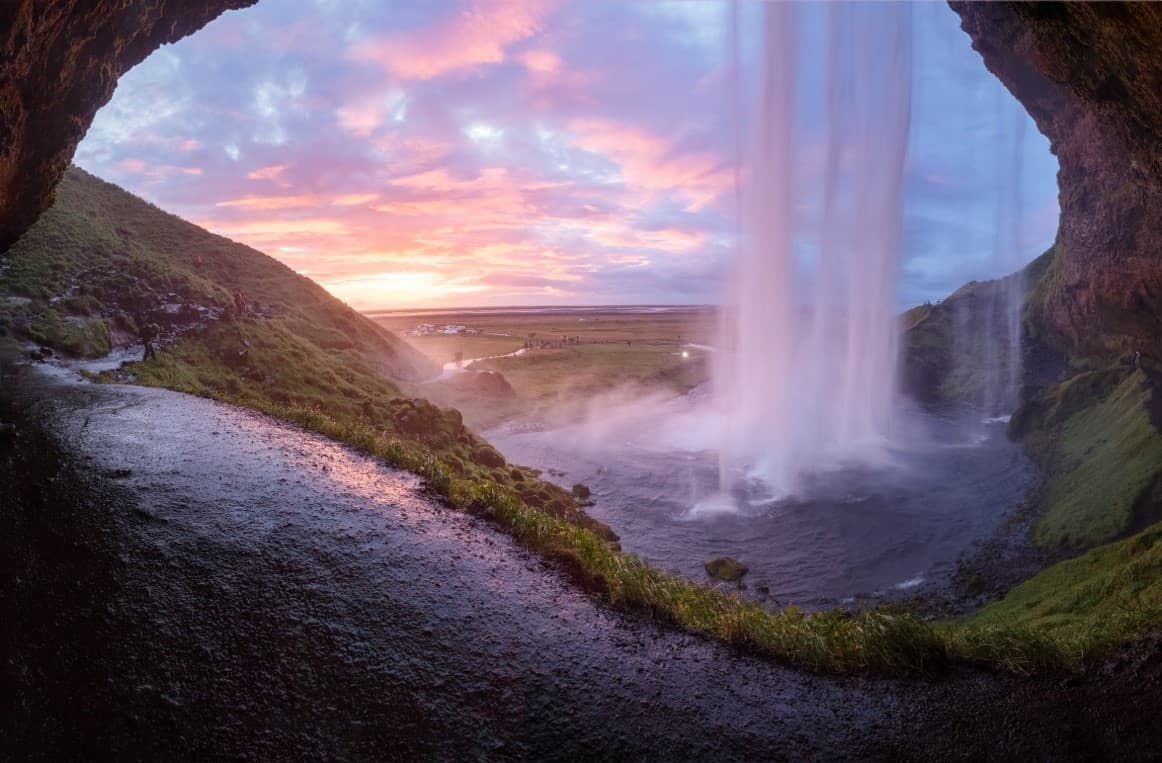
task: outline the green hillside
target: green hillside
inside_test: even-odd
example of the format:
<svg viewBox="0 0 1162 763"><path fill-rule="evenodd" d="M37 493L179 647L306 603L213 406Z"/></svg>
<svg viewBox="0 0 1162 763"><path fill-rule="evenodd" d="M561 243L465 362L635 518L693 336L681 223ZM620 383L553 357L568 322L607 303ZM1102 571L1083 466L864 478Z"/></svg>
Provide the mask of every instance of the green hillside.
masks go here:
<svg viewBox="0 0 1162 763"><path fill-rule="evenodd" d="M58 187L56 202L5 256L0 267L0 334L72 357L101 357L117 346L140 351L139 326L155 324L160 328L157 357L147 361L134 360L99 376L99 380L158 386L251 407L305 425L368 450L383 450L393 463L420 472L451 489L454 482L486 481L514 491L524 502L612 538L609 529L585 515L569 492L536 478L536 472L507 465L500 454L464 427L460 413L406 395L398 385L434 375L440 367L394 334L328 294L323 288L263 253L208 232L74 167ZM241 289L246 299L246 313L237 316L232 295Z"/></svg>
<svg viewBox="0 0 1162 763"><path fill-rule="evenodd" d="M187 333L190 325L212 324L231 311L233 290L240 289L256 315L263 317L263 334L277 336L294 358L322 353L363 376L415 379L434 374L437 366L402 340L334 298L320 286L260 252L207 232L75 167L69 170L57 190L57 202L9 251L0 280L0 290L8 296L0 320L13 333L75 355L99 355L107 352L109 343L122 344L137 340L137 323L144 320L160 324L164 343ZM289 396L297 392L288 381L274 385ZM96 324L106 323L109 336Z"/></svg>

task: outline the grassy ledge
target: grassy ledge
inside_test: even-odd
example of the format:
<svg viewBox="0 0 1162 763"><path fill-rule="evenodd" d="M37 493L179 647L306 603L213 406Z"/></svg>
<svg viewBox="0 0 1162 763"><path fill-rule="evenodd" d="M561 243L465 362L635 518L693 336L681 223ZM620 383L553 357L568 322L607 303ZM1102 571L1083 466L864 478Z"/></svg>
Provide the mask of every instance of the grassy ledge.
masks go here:
<svg viewBox="0 0 1162 763"><path fill-rule="evenodd" d="M1035 529L1035 539L1043 548L1083 550L1120 538L1155 521L1162 470L1162 434L1153 427L1148 414L1153 395L1145 370L1126 367L1118 367L1083 373L1048 389L1017 412L1011 425L1010 433L1023 437L1030 450L1041 463L1048 478L1045 513Z"/></svg>
<svg viewBox="0 0 1162 763"><path fill-rule="evenodd" d="M794 606L775 613L728 591L669 575L622 551L592 530L523 502L513 489L490 480L460 478L432 449L376 429L365 422L340 420L319 407L256 402L252 398L246 405L353 447L386 463L422 476L432 491L445 499L452 508L491 520L521 544L559 562L576 583L614 605L693 632L717 638L747 652L769 656L803 668L833 673L863 671L892 675L910 675L935 672L955 663L972 664L1024 673L1046 668L1079 667L1109 645L1110 639L1043 632L1034 626L1007 624L1002 617L964 623L931 623L912 613L885 607L854 612L841 610L806 614Z"/></svg>
<svg viewBox="0 0 1162 763"><path fill-rule="evenodd" d="M346 444L391 465L423 476L431 490L444 498L451 507L491 520L523 545L563 564L570 577L583 587L600 595L608 602L699 633L714 636L745 650L773 656L803 667L834 672L868 670L898 675L931 671L948 663L950 639L940 630L912 614L881 609L853 613L842 611L806 614L792 607L775 614L734 594L665 574L631 554L623 553L593 530L524 503L513 489L489 480L458 478L438 454L418 443L405 441L360 422L341 421L318 407L250 402L248 406ZM1013 666L1024 667L1028 660L1016 659ZM1010 640L1022 642L1016 634Z"/></svg>

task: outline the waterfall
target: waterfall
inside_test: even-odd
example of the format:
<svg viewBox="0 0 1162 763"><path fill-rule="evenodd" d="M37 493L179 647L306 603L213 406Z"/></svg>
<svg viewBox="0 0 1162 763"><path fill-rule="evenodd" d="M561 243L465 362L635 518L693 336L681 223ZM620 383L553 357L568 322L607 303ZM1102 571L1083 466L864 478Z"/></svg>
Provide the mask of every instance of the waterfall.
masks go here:
<svg viewBox="0 0 1162 763"><path fill-rule="evenodd" d="M876 459L892 431L895 410L898 331L896 288L901 247L901 200L911 112L912 58L911 8L906 4L835 4L825 7L822 93L805 82L803 58L819 48L796 43L803 38L805 8L792 2L762 5L761 49L752 120L754 125L741 172L739 252L723 298L721 355L714 369L715 400L725 419L720 446L723 488L729 491L731 475L743 470L784 491L792 491L800 474L841 461ZM810 102L823 100L812 112Z"/></svg>
<svg viewBox="0 0 1162 763"><path fill-rule="evenodd" d="M988 417L1010 413L1019 402L1022 373L1022 336L1026 286L1023 268L1029 258L1021 224L1024 216L1022 175L1026 118L1019 105L1012 99L998 94L992 127L996 135L996 162L986 182L995 201L989 269L995 280L971 284L950 299L954 323L954 349L958 384L964 395Z"/></svg>

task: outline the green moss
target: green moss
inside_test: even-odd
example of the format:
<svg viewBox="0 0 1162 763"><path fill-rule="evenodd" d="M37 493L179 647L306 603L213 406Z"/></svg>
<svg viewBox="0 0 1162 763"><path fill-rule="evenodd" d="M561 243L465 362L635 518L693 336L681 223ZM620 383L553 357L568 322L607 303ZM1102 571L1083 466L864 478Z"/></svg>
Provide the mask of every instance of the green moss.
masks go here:
<svg viewBox="0 0 1162 763"><path fill-rule="evenodd" d="M1149 495L1162 471L1162 437L1150 422L1147 408L1152 395L1142 371L1116 369L1082 374L1047 391L1023 410L1015 426L1025 432L1030 444L1047 469L1048 477L1044 513L1036 528L1035 538L1044 547L1090 548L1122 536L1133 529L1135 506Z"/></svg>
<svg viewBox="0 0 1162 763"><path fill-rule="evenodd" d="M48 306L34 312L25 333L26 337L39 344L57 350L74 357L87 358L98 357L108 354L112 348L109 327L103 319L91 319L62 315Z"/></svg>
<svg viewBox="0 0 1162 763"><path fill-rule="evenodd" d="M1067 661L1078 662L1099 654L1110 645L1154 630L1162 620L1162 525L1155 526L1126 539L1094 549L1076 558L1056 564L1012 590L1002 599L987 606L960 627L964 632L985 628L1021 629L1041 634L1059 645Z"/></svg>

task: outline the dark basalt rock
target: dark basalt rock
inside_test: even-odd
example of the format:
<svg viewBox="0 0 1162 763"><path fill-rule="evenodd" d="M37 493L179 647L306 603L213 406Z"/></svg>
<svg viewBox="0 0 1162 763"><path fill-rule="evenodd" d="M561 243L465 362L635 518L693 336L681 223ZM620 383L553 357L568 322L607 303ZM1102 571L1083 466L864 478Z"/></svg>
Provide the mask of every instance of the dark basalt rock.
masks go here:
<svg viewBox="0 0 1162 763"><path fill-rule="evenodd" d="M721 557L707 561L704 565L706 571L708 575L719 580L730 582L735 582L739 580L749 571L747 567L731 557Z"/></svg>
<svg viewBox="0 0 1162 763"><path fill-rule="evenodd" d="M6 250L53 202L53 192L98 109L112 97L118 78L162 44L173 42L199 29L226 10L251 5L257 0L95 0L86 3L73 0L13 0L0 4L0 251Z"/></svg>
<svg viewBox="0 0 1162 763"><path fill-rule="evenodd" d="M950 2L987 66L1028 110L1058 158L1061 216L1053 270L1030 300L1030 318L1059 348L1077 355L1097 355L1111 360L1124 352L1162 345L1162 199L1162 3L1092 3Z"/></svg>
<svg viewBox="0 0 1162 763"><path fill-rule="evenodd" d="M393 424L399 432L420 440L436 448L447 448L452 446L467 435L460 412L454 409L442 409L424 399L399 399L390 400ZM486 464L490 466L497 464Z"/></svg>
<svg viewBox="0 0 1162 763"><path fill-rule="evenodd" d="M516 392L510 384L501 373L489 371L465 371L446 380L444 384L447 388L462 394L469 394L490 399L510 399L516 397Z"/></svg>

